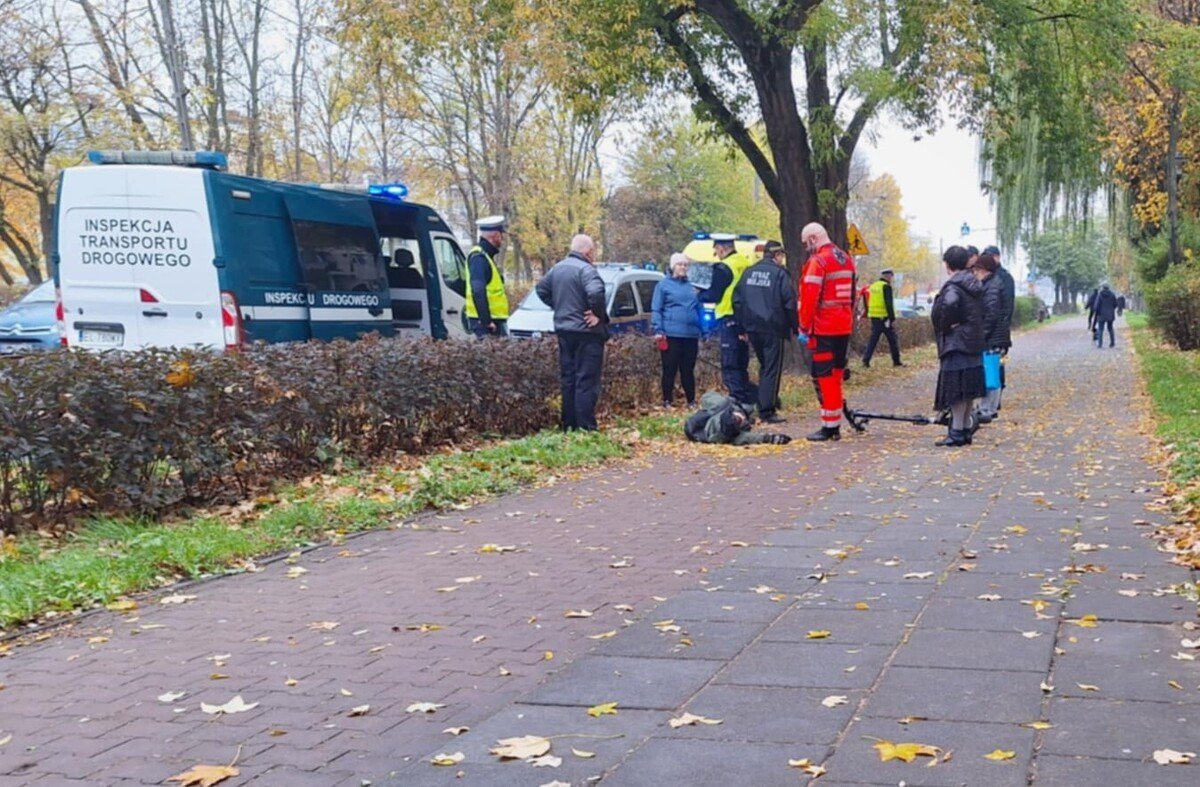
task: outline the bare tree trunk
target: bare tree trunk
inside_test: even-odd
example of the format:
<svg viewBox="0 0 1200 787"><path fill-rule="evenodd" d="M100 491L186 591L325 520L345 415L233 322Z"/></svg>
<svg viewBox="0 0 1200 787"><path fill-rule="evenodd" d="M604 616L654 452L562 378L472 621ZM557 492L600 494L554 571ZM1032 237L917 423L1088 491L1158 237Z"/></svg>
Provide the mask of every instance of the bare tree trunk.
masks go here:
<svg viewBox="0 0 1200 787"><path fill-rule="evenodd" d="M134 99L132 91L120 68L107 36L100 23L96 8L90 0L75 0L84 12L93 40L99 51L104 68L105 77L114 90L131 125L135 139L141 144L147 146L151 144L152 139L141 113Z"/></svg>
<svg viewBox="0 0 1200 787"><path fill-rule="evenodd" d="M185 53L176 30L173 6L173 0L158 0L161 18L156 29L156 35L172 87L172 99L179 130L181 147L185 150L195 150L187 99L188 91L185 80L186 74Z"/></svg>
<svg viewBox="0 0 1200 787"><path fill-rule="evenodd" d="M299 181L302 175L303 160L302 154L303 111L304 105L303 95L306 66L305 55L308 38L308 29L305 23L305 10L301 0L294 0L294 9L297 27L290 72L292 157L291 175L293 180Z"/></svg>

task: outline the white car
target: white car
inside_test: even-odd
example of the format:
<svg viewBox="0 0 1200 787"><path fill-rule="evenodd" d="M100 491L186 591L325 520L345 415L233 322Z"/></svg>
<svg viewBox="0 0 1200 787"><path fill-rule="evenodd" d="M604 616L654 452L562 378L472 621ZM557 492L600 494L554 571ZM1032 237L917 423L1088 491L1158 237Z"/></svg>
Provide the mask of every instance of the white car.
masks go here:
<svg viewBox="0 0 1200 787"><path fill-rule="evenodd" d="M616 263L600 263L595 266L605 286L607 310L610 320L610 333L636 332L650 334L652 297L656 285L663 277L662 273L630 264ZM553 312L538 296L535 289L529 292L509 318L508 329L510 336L521 338L536 338L554 333Z"/></svg>

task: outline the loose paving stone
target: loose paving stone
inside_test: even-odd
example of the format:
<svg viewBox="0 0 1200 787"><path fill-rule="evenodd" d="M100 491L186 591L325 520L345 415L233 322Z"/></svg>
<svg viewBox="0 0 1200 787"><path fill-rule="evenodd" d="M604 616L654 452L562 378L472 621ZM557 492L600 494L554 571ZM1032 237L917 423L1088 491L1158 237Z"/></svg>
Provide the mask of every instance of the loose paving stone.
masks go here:
<svg viewBox="0 0 1200 787"><path fill-rule="evenodd" d="M825 765L832 779L878 784L942 787L960 787L965 784L991 787L1018 787L1026 784L1026 773L1033 751L1034 731L1006 724L982 724L924 721L903 725L880 719L865 719L850 726L845 738ZM952 759L929 768L930 757L917 757L911 764L896 760L882 762L874 744L881 739L895 743L911 742L935 746L944 752L953 752ZM982 756L998 749L1015 752L1013 760L998 762L988 761Z"/></svg>
<svg viewBox="0 0 1200 787"><path fill-rule="evenodd" d="M863 713L867 716L897 719L912 716L941 720L975 722L1004 722L1021 723L1038 719L1042 700L1039 685L1043 675L1035 672L1005 672L988 669L970 670L895 666L888 669L884 679L868 698ZM986 664L986 655L980 655L981 666Z"/></svg>
<svg viewBox="0 0 1200 787"><path fill-rule="evenodd" d="M719 685L711 685L702 690L681 710L712 719L721 719L720 725L697 724L673 729L662 734L677 737L716 740L798 744L811 747L831 745L848 722L863 692L851 691L836 693L825 690ZM839 697L845 700L844 704L827 707L821 703L829 697Z"/></svg>
<svg viewBox="0 0 1200 787"><path fill-rule="evenodd" d="M760 787L796 787L800 771L787 765L788 760L805 757L818 761L823 758L827 750L788 744L774 744L657 738L646 742L623 764L603 780L605 787L645 787L649 785L687 785L691 787L727 787L734 772L740 783Z"/></svg>
<svg viewBox="0 0 1200 787"><path fill-rule="evenodd" d="M687 621L678 624L682 629L681 633L665 633L646 623L618 630L618 634L598 647L596 652L602 655L681 659L707 659L730 660L752 640L765 630L765 624L718 621Z"/></svg>
<svg viewBox="0 0 1200 787"><path fill-rule="evenodd" d="M688 591L679 594L655 609L652 616L654 620L699 621L768 622L779 616L785 609L776 602L772 602L767 595L748 592L719 590L714 592Z"/></svg>
<svg viewBox="0 0 1200 787"><path fill-rule="evenodd" d="M1197 751L1196 727L1200 722L1200 706L1098 699L1056 699L1051 701L1047 717L1055 726L1043 732L1044 740L1041 750L1051 754L1142 761L1148 760L1155 750Z"/></svg>
<svg viewBox="0 0 1200 787"><path fill-rule="evenodd" d="M850 645L866 644L892 645L900 641L906 632L914 617L912 613L894 610L869 610L869 602L858 602L867 605L867 610L849 609L815 609L803 606L790 610L763 633L764 641L791 642L803 642L809 640L809 631L822 630L831 632L826 641L831 644Z"/></svg>
<svg viewBox="0 0 1200 787"><path fill-rule="evenodd" d="M1068 633L1078 641L1059 642L1065 653L1059 657L1054 678L1062 693L1073 696L1093 695L1100 698L1195 703L1200 703L1200 661L1182 661L1169 658L1180 650L1180 642L1188 632L1179 627L1148 624L1102 622L1095 628L1070 627ZM1099 689L1093 692L1079 689L1078 684L1095 686ZM1169 685L1173 680L1180 688Z"/></svg>
<svg viewBox="0 0 1200 787"><path fill-rule="evenodd" d="M1048 670L1054 642L1050 637L1027 638L1018 631L977 631L933 629L922 627L911 634L893 662L900 666L918 666L965 669L980 669L1014 671L1033 671L1043 674Z"/></svg>
<svg viewBox="0 0 1200 787"><path fill-rule="evenodd" d="M1043 753L1038 756L1034 783L1039 787L1079 787L1083 785L1120 785L1154 787L1194 787L1200 779L1200 766L1161 766L1153 762L1135 762L1094 757L1069 757Z"/></svg>
<svg viewBox="0 0 1200 787"><path fill-rule="evenodd" d="M1125 587L1114 589L1110 588L1096 589L1081 587L1073 589L1066 605L1066 613L1072 617L1080 617L1086 614L1093 614L1102 620L1143 623L1172 623L1186 616L1197 607L1195 603L1179 595L1172 593L1155 596L1153 589L1138 588L1135 584L1125 583ZM1117 591L1138 592L1137 596L1122 595Z"/></svg>
<svg viewBox="0 0 1200 787"><path fill-rule="evenodd" d="M1044 635L1052 635L1057 627L1058 610L1060 605L1052 603L1042 612L1043 618L1039 618L1032 607L1015 598L1001 596L997 587L991 592L982 593L973 598L944 597L940 592L929 604L921 615L920 627L930 629L952 629L973 631L1016 632L1036 631ZM992 599L993 595L1002 597L998 600Z"/></svg>
<svg viewBox="0 0 1200 787"><path fill-rule="evenodd" d="M532 704L565 705L588 707L610 702L619 702L621 706L639 709L671 709L679 706L716 674L725 662L706 660L690 660L677 662L663 659L597 655L574 663L532 693L526 701Z"/></svg>
<svg viewBox="0 0 1200 787"><path fill-rule="evenodd" d="M716 683L755 686L802 687L815 687L835 689L859 689L870 686L892 649L888 646L822 644L818 642L808 643L788 643L760 641L748 647L717 678Z"/></svg>

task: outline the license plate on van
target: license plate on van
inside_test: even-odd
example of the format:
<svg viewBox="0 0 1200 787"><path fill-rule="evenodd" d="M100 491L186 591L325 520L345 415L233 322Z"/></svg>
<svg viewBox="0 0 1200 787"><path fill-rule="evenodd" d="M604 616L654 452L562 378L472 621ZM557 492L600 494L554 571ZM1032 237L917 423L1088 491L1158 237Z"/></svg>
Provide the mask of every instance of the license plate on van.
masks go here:
<svg viewBox="0 0 1200 787"><path fill-rule="evenodd" d="M123 346L124 334L120 332L107 331L92 329L80 329L80 343L84 344L117 347Z"/></svg>

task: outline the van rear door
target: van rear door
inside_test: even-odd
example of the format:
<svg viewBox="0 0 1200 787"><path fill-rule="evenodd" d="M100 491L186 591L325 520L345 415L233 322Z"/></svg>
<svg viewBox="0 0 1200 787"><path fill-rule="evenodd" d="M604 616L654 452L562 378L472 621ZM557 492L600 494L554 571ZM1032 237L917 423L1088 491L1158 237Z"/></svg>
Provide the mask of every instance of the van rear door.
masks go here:
<svg viewBox="0 0 1200 787"><path fill-rule="evenodd" d="M220 302L220 291L206 191L205 170L166 166L108 165L65 169L62 178L56 226L59 258L58 278L61 289L68 345L90 349L199 346L222 347L224 342Z"/></svg>

